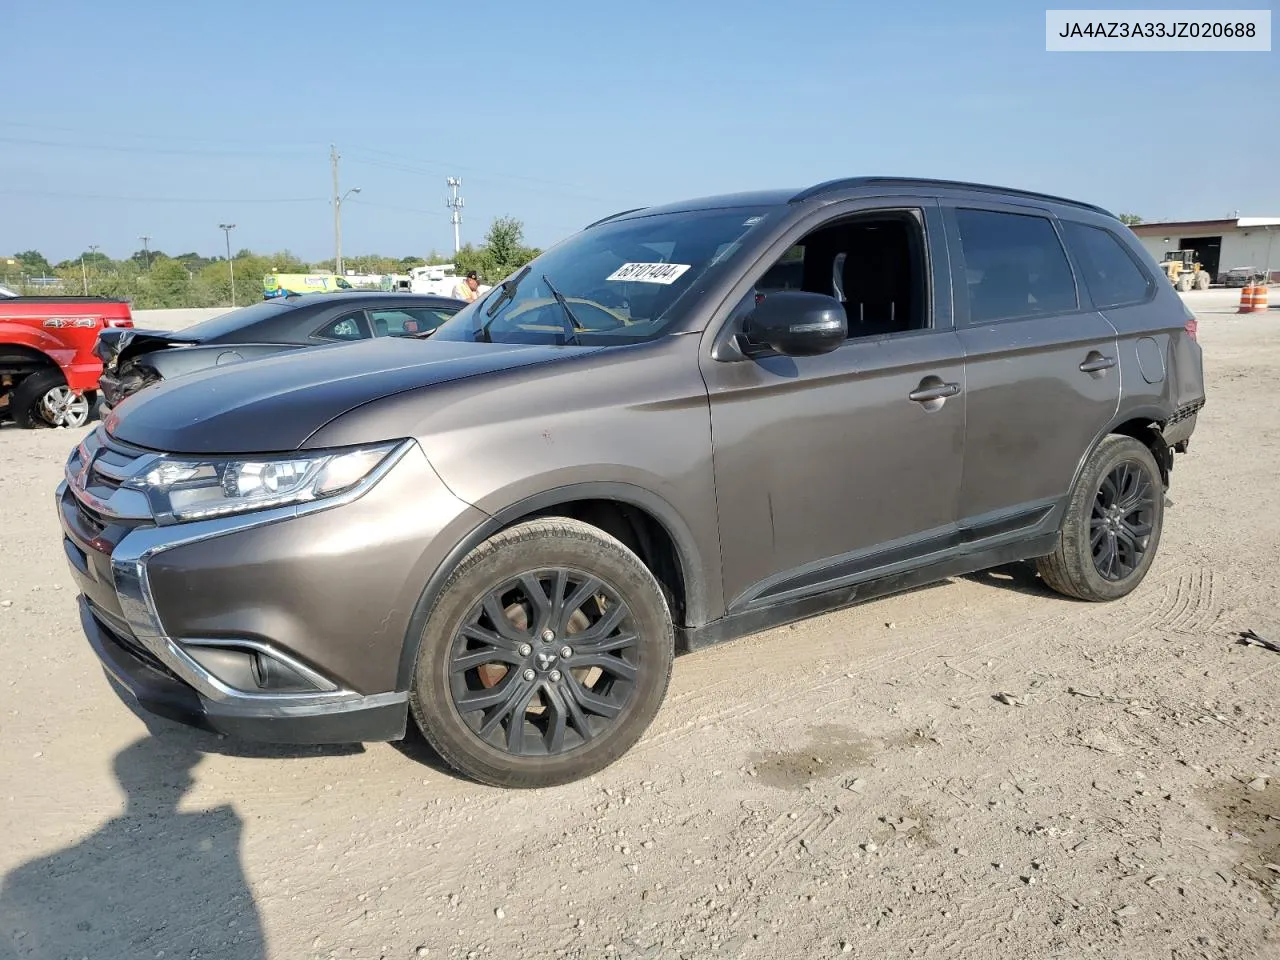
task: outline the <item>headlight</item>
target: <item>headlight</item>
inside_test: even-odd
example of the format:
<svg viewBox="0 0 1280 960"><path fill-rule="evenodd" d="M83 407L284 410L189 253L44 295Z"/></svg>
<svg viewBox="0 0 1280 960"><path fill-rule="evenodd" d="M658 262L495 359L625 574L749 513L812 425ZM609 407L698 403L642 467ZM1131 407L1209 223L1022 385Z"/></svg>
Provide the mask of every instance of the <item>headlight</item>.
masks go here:
<svg viewBox="0 0 1280 960"><path fill-rule="evenodd" d="M145 492L159 524L188 521L316 501L349 491L365 481L401 445L397 441L372 446L323 451L310 451L278 456L234 458L226 457L198 458L169 455L154 463L146 473L125 482L127 486Z"/></svg>

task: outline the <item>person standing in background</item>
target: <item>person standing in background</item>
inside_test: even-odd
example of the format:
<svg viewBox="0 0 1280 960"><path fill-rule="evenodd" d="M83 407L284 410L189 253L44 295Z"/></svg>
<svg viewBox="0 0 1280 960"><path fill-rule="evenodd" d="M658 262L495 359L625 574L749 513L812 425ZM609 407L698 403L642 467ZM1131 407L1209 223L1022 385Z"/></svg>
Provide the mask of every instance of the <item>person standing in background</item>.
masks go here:
<svg viewBox="0 0 1280 960"><path fill-rule="evenodd" d="M477 274L474 270L468 272L463 280L459 281L454 290L453 296L469 303L474 301L478 295L479 282Z"/></svg>

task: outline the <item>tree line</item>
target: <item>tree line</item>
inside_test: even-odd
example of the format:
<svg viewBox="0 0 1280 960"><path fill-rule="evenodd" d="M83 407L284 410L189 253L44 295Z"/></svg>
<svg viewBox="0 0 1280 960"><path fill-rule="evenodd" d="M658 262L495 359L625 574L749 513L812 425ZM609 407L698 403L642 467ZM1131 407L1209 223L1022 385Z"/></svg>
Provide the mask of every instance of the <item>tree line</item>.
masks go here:
<svg viewBox="0 0 1280 960"><path fill-rule="evenodd" d="M53 264L37 250L27 250L8 257L0 256L0 283L22 294L88 294L129 300L134 309L225 306L231 303L233 271L236 306L248 305L263 299L262 278L271 273L334 272L334 259L307 263L287 250L262 254L243 248L228 261L225 256L206 257L193 251L172 256L161 250L142 249L119 261L97 251L85 251L81 256ZM343 257L344 270L364 274L403 274L420 265L455 263L460 276L474 269L484 283L497 283L542 252L524 244L523 223L511 216L494 219L481 245L465 244L453 258L432 251L425 257L395 257L373 254Z"/></svg>

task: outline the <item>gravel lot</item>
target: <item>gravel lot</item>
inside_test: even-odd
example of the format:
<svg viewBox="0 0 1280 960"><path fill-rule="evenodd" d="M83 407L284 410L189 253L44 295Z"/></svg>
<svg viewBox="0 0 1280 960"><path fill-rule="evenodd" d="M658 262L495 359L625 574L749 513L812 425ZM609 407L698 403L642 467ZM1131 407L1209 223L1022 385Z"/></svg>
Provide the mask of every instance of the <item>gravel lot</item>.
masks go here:
<svg viewBox="0 0 1280 960"><path fill-rule="evenodd" d="M1189 455L1178 459L1159 559L1141 590L1106 608L1053 597L1021 568L956 580L681 658L666 706L643 742L617 765L587 782L543 792L502 792L465 783L444 772L419 742L328 750L248 747L158 721L146 724L117 701L80 634L51 496L77 432L0 430L0 505L7 542L0 593L0 958L649 957L1243 958L1280 956L1280 654L1235 640L1246 627L1280 641L1280 426L1273 405L1280 388L1280 312L1237 317L1235 290L1187 295L1200 317L1210 395ZM166 326L170 319L139 316L140 326Z"/></svg>

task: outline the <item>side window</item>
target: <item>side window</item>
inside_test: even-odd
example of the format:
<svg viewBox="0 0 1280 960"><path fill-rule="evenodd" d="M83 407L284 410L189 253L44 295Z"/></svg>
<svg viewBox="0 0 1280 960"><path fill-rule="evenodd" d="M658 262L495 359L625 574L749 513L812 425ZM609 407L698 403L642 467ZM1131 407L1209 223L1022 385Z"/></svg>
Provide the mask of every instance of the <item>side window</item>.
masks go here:
<svg viewBox="0 0 1280 960"><path fill-rule="evenodd" d="M761 291L768 291L792 289L803 289L804 261L805 248L802 242L790 248L768 271L756 284L756 288Z"/></svg>
<svg viewBox="0 0 1280 960"><path fill-rule="evenodd" d="M1106 229L1072 221L1062 221L1063 230L1067 243L1081 267L1085 283L1096 307L1102 309L1143 302L1153 289L1153 282L1118 238Z"/></svg>
<svg viewBox="0 0 1280 960"><path fill-rule="evenodd" d="M369 311L373 326L375 336L411 336L429 332L435 329L452 315L453 311L437 308L397 308Z"/></svg>
<svg viewBox="0 0 1280 960"><path fill-rule="evenodd" d="M957 208L955 212L967 275L971 325L1075 310L1078 306L1077 292L1068 260L1051 222L1042 216Z"/></svg>
<svg viewBox="0 0 1280 960"><path fill-rule="evenodd" d="M755 285L756 296L783 290L800 290L825 294L839 300L846 310L850 338L884 335L929 328L930 320L923 231L916 217L895 211L876 214L863 214L825 225L803 237L773 264Z"/></svg>
<svg viewBox="0 0 1280 960"><path fill-rule="evenodd" d="M324 326L313 335L318 338L341 341L352 341L368 338L368 332L363 315L363 311L356 311L337 318Z"/></svg>

